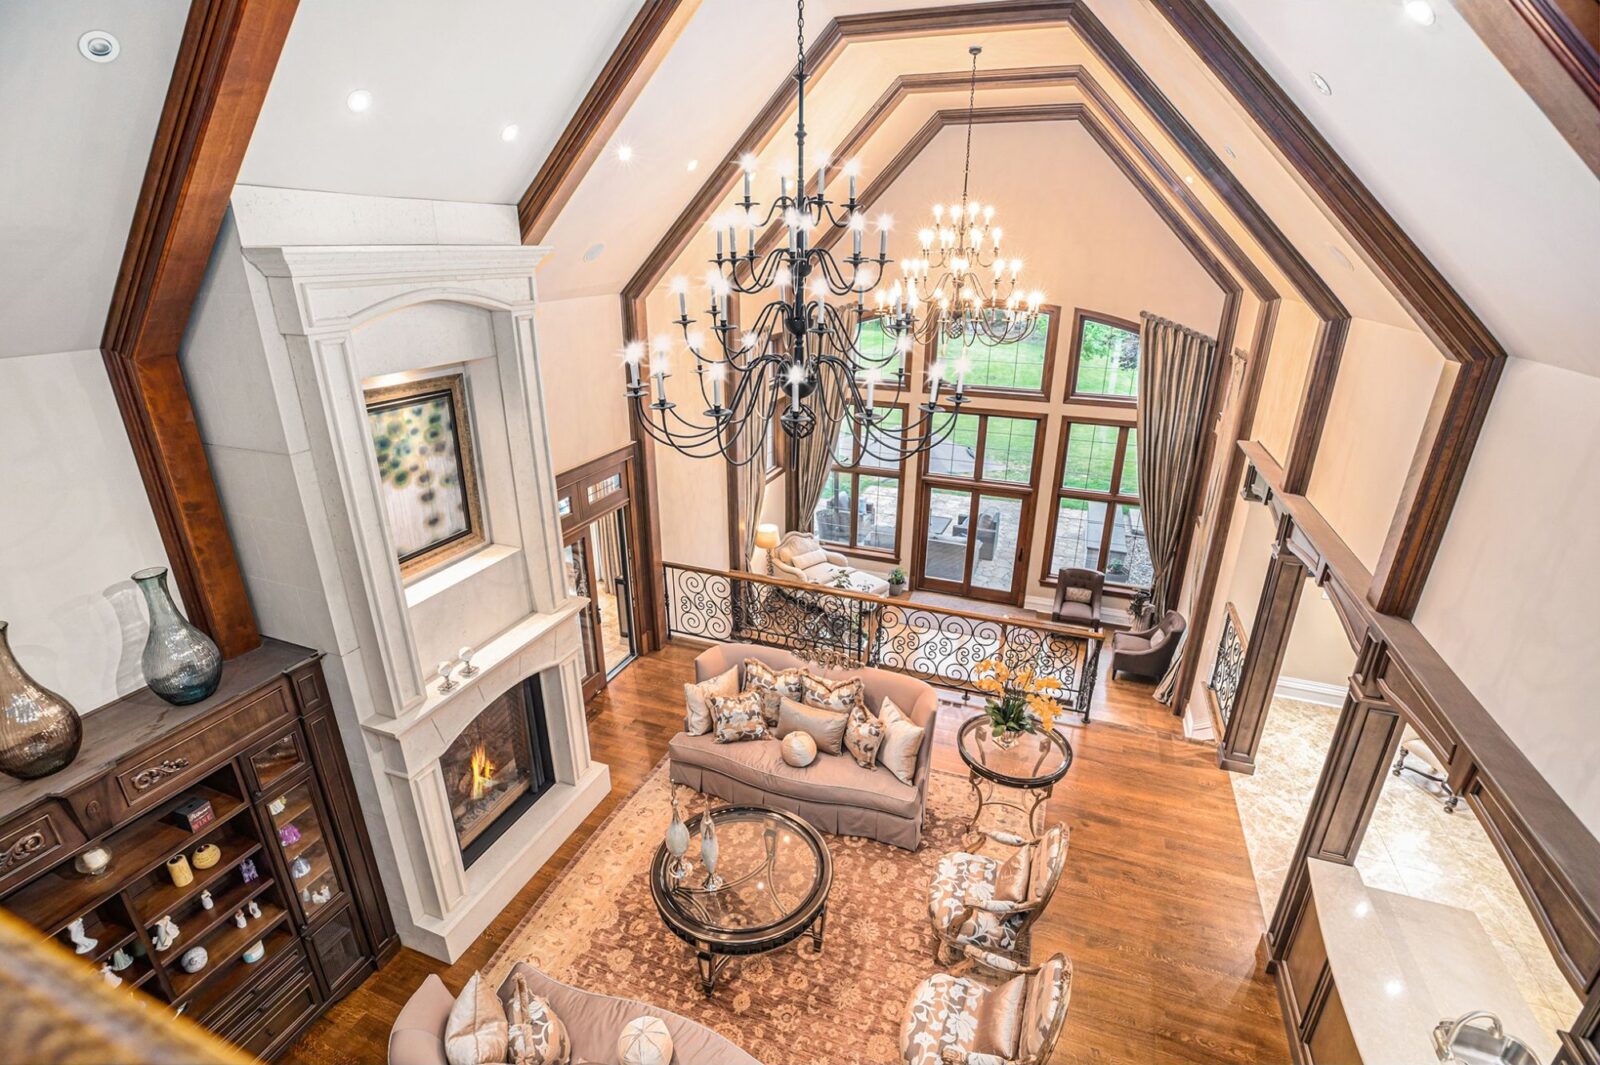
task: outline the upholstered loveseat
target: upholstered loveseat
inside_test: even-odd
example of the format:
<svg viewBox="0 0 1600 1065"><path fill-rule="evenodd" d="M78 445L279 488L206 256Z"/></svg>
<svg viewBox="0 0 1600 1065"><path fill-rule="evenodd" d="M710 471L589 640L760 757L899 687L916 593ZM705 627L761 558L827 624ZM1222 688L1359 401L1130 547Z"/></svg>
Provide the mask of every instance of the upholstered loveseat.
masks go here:
<svg viewBox="0 0 1600 1065"><path fill-rule="evenodd" d="M910 850L920 847L938 697L931 684L879 669L835 670L813 665L786 651L749 644L721 644L706 650L696 660L696 682L716 677L739 665L753 657L776 670L800 666L819 676L835 680L862 677L866 706L876 714L884 697L889 696L914 723L924 729L911 784L904 784L885 767L863 768L849 755L820 755L808 767L792 768L782 760L779 741L770 739L718 744L712 734L694 736L682 731L668 742L671 780L730 802L755 802L798 814L821 830L835 834L863 836Z"/></svg>
<svg viewBox="0 0 1600 1065"><path fill-rule="evenodd" d="M509 1002L516 974L522 974L532 992L546 999L567 1030L571 1043L571 1061L606 1062L617 1060L617 1039L627 1022L644 1014L663 1020L674 1044L673 1063L686 1065L761 1065L756 1059L711 1029L671 1012L641 1002L583 991L556 981L525 962L517 964L498 990L503 1002ZM402 1009L393 1026L389 1042L388 1065L447 1065L444 1037L449 1014L455 998L438 977L430 974Z"/></svg>

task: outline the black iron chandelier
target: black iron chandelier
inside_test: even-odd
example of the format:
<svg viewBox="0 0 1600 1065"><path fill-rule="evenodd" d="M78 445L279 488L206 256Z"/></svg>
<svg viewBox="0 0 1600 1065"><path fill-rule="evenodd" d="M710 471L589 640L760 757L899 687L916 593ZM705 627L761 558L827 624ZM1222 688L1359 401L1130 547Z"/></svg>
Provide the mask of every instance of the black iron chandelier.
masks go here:
<svg viewBox="0 0 1600 1065"><path fill-rule="evenodd" d="M675 280L679 314L675 320L693 364L688 413L668 395L676 343L666 334L628 343L623 353L628 375L625 394L641 427L654 440L693 458L720 456L738 466L761 459L773 419L796 441L810 436L821 424L830 435L847 423L876 457L906 457L930 450L950 436L965 398L964 367L929 366L926 400L894 410L910 379L899 364L909 356L912 329L896 326L865 302L888 268L888 217L878 218L878 256L862 253L868 224L853 165L845 167L849 198L838 206L827 197L828 159L817 164L814 192L807 193L804 112L806 82L804 0L797 0L796 176L792 195L789 176L780 177L779 194L765 210L752 197L753 155L743 158L743 198L713 222L718 247L706 280L711 343L688 314L688 282ZM867 353L859 343L863 321L883 316L883 331L898 339L887 352ZM772 294L772 299L737 326L730 317L730 296ZM757 253L758 234L776 222L782 225L787 238L765 253ZM830 243L848 231L851 254L836 257ZM813 244L814 235L825 226L833 231L825 245ZM955 390L940 394L947 378L955 379ZM915 323L913 307L896 318Z"/></svg>
<svg viewBox="0 0 1600 1065"><path fill-rule="evenodd" d="M961 201L932 207L933 224L918 231L921 256L900 260L900 276L888 290L877 293L877 310L883 317L883 332L895 337L910 337L920 343L939 336L964 351L976 342L989 346L1020 343L1032 336L1043 308L1044 294L1036 289L1027 293L1019 286L1023 260L1002 255L1003 228L993 224L996 207L969 200L969 191L978 58L982 47L974 45L967 49L972 58Z"/></svg>

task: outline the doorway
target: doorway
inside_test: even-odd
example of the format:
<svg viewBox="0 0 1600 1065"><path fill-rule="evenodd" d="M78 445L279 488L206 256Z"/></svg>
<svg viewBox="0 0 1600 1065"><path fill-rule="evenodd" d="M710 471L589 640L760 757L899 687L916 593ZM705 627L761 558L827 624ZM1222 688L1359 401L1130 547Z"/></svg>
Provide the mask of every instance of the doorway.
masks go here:
<svg viewBox="0 0 1600 1065"><path fill-rule="evenodd" d="M558 508L563 524L562 568L567 595L588 600L580 615L583 668L582 691L587 701L638 656L640 647L637 626L639 604L634 557L635 527L632 500L632 469L630 449L626 449L558 476Z"/></svg>

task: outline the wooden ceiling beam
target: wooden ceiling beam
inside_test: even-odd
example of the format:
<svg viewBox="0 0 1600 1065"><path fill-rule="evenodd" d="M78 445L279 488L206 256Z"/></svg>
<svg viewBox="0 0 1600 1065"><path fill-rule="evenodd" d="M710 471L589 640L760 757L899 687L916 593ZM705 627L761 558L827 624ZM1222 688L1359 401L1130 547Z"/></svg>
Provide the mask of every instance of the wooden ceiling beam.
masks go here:
<svg viewBox="0 0 1600 1065"><path fill-rule="evenodd" d="M193 0L149 159L102 340L102 353L166 551L171 572L191 621L211 635L228 658L258 645L259 635L177 356L240 166L297 5L297 0Z"/></svg>

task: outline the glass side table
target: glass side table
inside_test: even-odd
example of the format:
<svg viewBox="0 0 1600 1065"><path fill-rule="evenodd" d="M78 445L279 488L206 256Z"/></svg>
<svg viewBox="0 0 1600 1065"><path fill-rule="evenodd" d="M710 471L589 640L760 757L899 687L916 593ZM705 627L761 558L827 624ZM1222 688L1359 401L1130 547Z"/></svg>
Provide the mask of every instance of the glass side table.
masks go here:
<svg viewBox="0 0 1600 1065"><path fill-rule="evenodd" d="M1055 730L1019 733L1009 742L996 736L989 717L981 714L966 721L958 730L957 750L967 766L976 804L968 832L972 834L985 807L1012 808L1026 816L1030 835L1037 836L1043 831L1037 820L1056 783L1064 777L1072 764L1073 750L1065 736ZM1016 798L996 797L1001 788L1021 792Z"/></svg>

